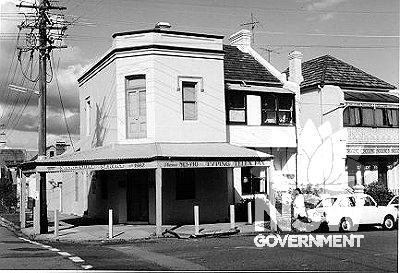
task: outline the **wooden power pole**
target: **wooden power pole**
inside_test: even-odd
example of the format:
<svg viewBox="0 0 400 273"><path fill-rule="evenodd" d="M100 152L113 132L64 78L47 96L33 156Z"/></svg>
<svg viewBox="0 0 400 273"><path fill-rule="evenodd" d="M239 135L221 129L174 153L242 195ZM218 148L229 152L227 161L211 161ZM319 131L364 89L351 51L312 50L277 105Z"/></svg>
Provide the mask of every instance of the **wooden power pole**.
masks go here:
<svg viewBox="0 0 400 273"><path fill-rule="evenodd" d="M38 30L39 43L31 45L29 48L20 48L20 50L27 51L32 51L37 50L39 53L39 100L38 104L39 112L38 141L38 160L43 160L46 156L46 104L47 82L47 61L49 58L50 51L54 48L63 48L66 46L53 46L54 39L50 39L52 35L50 30L61 30L62 34L66 30L66 26L61 26L57 21L55 26L50 17L47 11L54 10L63 10L67 8L63 7L58 7L52 6L49 0L40 0L38 5L20 4L16 7L31 8L36 10L37 15L34 21L29 23L24 22L18 27L23 28L27 28L31 30ZM40 171L38 180L39 184L39 204L34 205L39 209L39 229L41 235L48 232L47 208L46 187L46 173Z"/></svg>

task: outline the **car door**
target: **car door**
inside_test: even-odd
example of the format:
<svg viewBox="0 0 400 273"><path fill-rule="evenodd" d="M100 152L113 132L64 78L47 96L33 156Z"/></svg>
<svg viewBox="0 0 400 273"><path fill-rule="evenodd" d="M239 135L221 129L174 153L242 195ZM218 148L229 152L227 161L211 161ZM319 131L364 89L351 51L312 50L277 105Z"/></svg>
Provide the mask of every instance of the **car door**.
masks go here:
<svg viewBox="0 0 400 273"><path fill-rule="evenodd" d="M364 203L363 208L362 215L360 223L363 224L373 224L380 223L382 216L380 215L380 211L375 201L369 196L364 196L360 199L362 199Z"/></svg>

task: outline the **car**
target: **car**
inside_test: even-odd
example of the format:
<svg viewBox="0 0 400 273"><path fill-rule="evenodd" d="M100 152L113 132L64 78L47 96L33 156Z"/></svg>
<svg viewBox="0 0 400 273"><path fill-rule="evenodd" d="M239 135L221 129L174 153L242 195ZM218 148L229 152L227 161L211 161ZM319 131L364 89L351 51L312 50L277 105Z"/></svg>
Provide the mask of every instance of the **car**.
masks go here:
<svg viewBox="0 0 400 273"><path fill-rule="evenodd" d="M388 206L396 208L397 212L397 216L396 221L397 223L399 219L399 196L397 195L395 196L389 201Z"/></svg>
<svg viewBox="0 0 400 273"><path fill-rule="evenodd" d="M308 217L312 222L317 222L327 224L330 230L334 231L338 230L343 232L357 230L359 225L382 225L383 229L392 230L395 226L395 221L397 218L397 213L396 208L389 206L378 206L374 199L370 195L364 194L341 194L343 195L325 197L314 208L307 211Z"/></svg>

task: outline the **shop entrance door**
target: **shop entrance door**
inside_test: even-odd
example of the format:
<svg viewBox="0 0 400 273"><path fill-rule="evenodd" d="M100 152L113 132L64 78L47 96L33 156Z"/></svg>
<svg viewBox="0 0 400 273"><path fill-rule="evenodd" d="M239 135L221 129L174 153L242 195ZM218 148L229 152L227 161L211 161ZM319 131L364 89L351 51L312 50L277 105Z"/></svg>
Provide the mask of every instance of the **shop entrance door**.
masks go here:
<svg viewBox="0 0 400 273"><path fill-rule="evenodd" d="M127 172L127 222L141 224L149 224L149 191L148 174L147 170L131 170Z"/></svg>

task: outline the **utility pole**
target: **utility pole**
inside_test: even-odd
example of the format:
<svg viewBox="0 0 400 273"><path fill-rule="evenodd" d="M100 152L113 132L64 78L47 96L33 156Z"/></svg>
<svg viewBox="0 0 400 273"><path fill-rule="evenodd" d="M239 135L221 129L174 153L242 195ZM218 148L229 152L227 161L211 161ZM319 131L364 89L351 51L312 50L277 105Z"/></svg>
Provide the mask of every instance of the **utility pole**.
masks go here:
<svg viewBox="0 0 400 273"><path fill-rule="evenodd" d="M250 26L251 31L252 35L252 44L254 44L255 40L254 30L257 24L259 24L259 21L255 21L256 19L253 15L253 13L251 13L251 21L246 23L241 24L241 26Z"/></svg>
<svg viewBox="0 0 400 273"><path fill-rule="evenodd" d="M30 51L32 52L36 50L39 52L39 101L38 105L39 111L38 142L38 161L45 159L46 155L46 103L47 81L47 62L50 53L53 48L65 48L65 46L54 46L54 34L52 34L50 30L61 30L61 34L56 37L57 40L60 40L67 26L59 26L60 22L56 22L56 26L47 12L50 10L63 10L67 8L52 6L49 0L40 0L38 5L34 4L33 5L21 4L17 5L17 7L29 8L36 9L37 15L33 21L29 23L26 21L19 26L19 29L26 28L31 30L31 35L34 30L38 30L39 41L38 45L34 43L27 48L20 48L20 51ZM40 171L38 180L39 184L39 204L36 204L39 210L39 215L35 213L35 217L39 216L39 221L36 221L39 225L40 234L44 234L48 232L47 210L46 185L46 173Z"/></svg>

